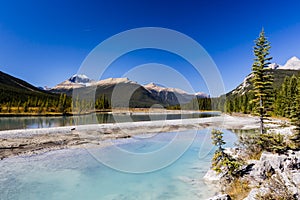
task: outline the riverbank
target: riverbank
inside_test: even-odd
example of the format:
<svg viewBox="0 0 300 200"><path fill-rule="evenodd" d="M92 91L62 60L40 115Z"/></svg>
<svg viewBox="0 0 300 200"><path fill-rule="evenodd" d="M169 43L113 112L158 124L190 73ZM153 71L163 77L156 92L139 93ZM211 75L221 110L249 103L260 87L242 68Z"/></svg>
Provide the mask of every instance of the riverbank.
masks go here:
<svg viewBox="0 0 300 200"><path fill-rule="evenodd" d="M81 148L100 148L107 147L114 144L116 140L120 140L145 134L183 131L193 129L198 130L208 128L218 128L234 130L240 130L259 129L259 118L248 115L230 115L222 114L222 115L214 117L157 121L127 122L119 123L84 125L37 129L22 129L16 130L0 131L0 158L3 159L16 156L28 156L43 153L60 149ZM269 131L275 131L282 133L289 134L293 128L287 120L271 119L266 121L266 126ZM253 182L253 192L249 189L250 195L248 199L255 199L255 195L262 191L267 191L265 182ZM245 166L257 166L253 170L252 175L260 171L267 172L265 167L270 166L265 164L266 159L250 162ZM293 155L299 155L290 151L290 157L279 159L275 156L265 156L262 158L275 158L284 165L283 159L287 160ZM258 185L264 185L261 190L257 190ZM271 162L279 167L277 160ZM248 182L248 178L239 183ZM255 180L258 178L253 176L251 180ZM232 151L233 152L242 152L237 150ZM295 173L300 175L299 170ZM218 183L221 179L216 179ZM215 187L213 182L212 187ZM300 179L296 177L296 180Z"/></svg>
<svg viewBox="0 0 300 200"><path fill-rule="evenodd" d="M0 158L2 159L13 156L22 155L30 155L62 148L81 148L95 145L100 147L104 146L111 145L110 139L111 140L133 137L135 135L187 130L192 129L217 128L216 127L226 129L239 129L241 130L254 129L259 127L258 118L251 116L231 116L223 114L216 117L198 118L174 120L154 121L132 122L128 122L108 124L103 124L85 125L35 129L22 129L16 130L0 131ZM275 120L269 124L273 127L279 127L283 125L281 121Z"/></svg>
<svg viewBox="0 0 300 200"><path fill-rule="evenodd" d="M0 117L22 117L29 116L27 117L57 116L81 116L93 114L98 113L116 114L137 115L141 115L148 114L152 115L159 114L189 114L210 113L220 113L220 111L207 111L203 110L199 111L189 110L172 110L156 108L131 108L123 109L119 108L115 108L113 109L104 109L81 113L69 112L64 113L58 112L6 112L0 112Z"/></svg>
<svg viewBox="0 0 300 200"><path fill-rule="evenodd" d="M272 119L265 122L267 133L263 134L253 132L250 134L240 132L237 134L239 138L237 147L231 148L226 148L224 152L233 160L238 161L241 165L232 173L228 173L227 166L222 166L221 171L218 173L211 168L203 178L207 183L219 188L220 194L209 199L213 200L222 199L227 200L231 199L244 200L271 199L283 199L296 200L300 198L300 154L299 137L294 129L295 127L291 125L289 121L284 119ZM279 122L282 126L277 126Z"/></svg>

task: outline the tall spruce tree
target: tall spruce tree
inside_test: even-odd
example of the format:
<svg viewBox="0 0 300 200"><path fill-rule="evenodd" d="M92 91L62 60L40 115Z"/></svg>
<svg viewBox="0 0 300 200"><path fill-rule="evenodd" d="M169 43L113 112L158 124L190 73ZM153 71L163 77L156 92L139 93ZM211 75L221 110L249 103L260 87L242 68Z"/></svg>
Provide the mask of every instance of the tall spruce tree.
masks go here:
<svg viewBox="0 0 300 200"><path fill-rule="evenodd" d="M265 36L263 28L259 35L259 36L255 42L254 51L255 58L252 67L252 72L253 78L252 78L254 94L254 101L256 108L256 112L254 112L260 116L260 132L263 133L264 131L264 120L268 115L268 111L270 111L271 106L272 102L272 98L271 94L273 82L273 76L271 70L268 66L272 57L269 56L269 49L271 48L270 43Z"/></svg>
<svg viewBox="0 0 300 200"><path fill-rule="evenodd" d="M295 80L290 82L293 84L296 79L296 88L295 86L293 93L294 91L294 96L291 100L291 108L290 117L292 124L296 126L297 134L298 135L300 136L300 79L299 77L297 78L294 76L291 78Z"/></svg>

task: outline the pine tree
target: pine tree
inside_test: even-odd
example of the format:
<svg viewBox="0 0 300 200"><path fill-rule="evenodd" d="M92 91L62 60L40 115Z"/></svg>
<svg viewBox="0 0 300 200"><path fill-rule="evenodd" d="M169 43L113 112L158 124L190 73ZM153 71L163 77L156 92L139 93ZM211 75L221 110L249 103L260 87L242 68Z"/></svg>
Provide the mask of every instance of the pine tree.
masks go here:
<svg viewBox="0 0 300 200"><path fill-rule="evenodd" d="M300 135L300 78L296 79L296 77L293 77L291 81L292 85L297 87L294 88L293 86L291 90L295 89L293 91L295 95L291 98L292 102L290 116L291 122L296 126L297 134ZM297 80L296 85L293 84L295 84L294 80Z"/></svg>
<svg viewBox="0 0 300 200"><path fill-rule="evenodd" d="M224 172L229 174L230 176L235 174L242 165L242 163L234 158L230 155L224 152L223 144L224 146L226 143L223 139L223 132L219 130L213 129L211 132L211 134L212 144L217 146L218 148L215 152L212 161L212 169L216 171L218 173L224 170Z"/></svg>
<svg viewBox="0 0 300 200"><path fill-rule="evenodd" d="M255 94L254 100L256 107L256 112L260 117L260 132L263 133L264 131L264 118L268 115L268 111L270 111L272 101L271 90L272 92L273 76L271 70L268 66L272 57L269 56L269 49L271 48L270 44L265 36L263 28L261 32L255 43L254 52L255 57L252 69L253 78L252 79L254 90L254 96Z"/></svg>
<svg viewBox="0 0 300 200"><path fill-rule="evenodd" d="M223 132L219 130L213 129L211 132L211 134L212 144L218 147L218 150L216 151L223 153L224 151L223 147L222 146L227 143L223 140Z"/></svg>

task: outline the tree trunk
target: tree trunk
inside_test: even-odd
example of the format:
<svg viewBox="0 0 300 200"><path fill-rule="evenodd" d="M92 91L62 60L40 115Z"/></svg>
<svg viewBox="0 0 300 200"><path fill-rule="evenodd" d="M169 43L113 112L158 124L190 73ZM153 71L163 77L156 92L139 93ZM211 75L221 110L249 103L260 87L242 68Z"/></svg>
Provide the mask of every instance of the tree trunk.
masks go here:
<svg viewBox="0 0 300 200"><path fill-rule="evenodd" d="M264 133L264 129L263 114L263 108L262 103L263 105L262 100L261 96L260 95L260 133L263 134Z"/></svg>

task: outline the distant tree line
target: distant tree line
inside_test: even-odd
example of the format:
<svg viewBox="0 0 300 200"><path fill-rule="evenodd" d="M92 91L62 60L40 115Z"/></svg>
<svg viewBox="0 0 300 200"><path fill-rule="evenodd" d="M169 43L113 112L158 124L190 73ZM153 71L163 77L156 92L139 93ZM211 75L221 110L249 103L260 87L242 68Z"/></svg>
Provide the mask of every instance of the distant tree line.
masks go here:
<svg viewBox="0 0 300 200"><path fill-rule="evenodd" d="M271 104L268 113L271 116L275 116L284 117L288 118L293 119L297 116L299 116L300 106L300 76L293 75L285 77L284 81L280 87L272 89L272 98L270 98ZM254 94L252 90L246 93L239 95L235 95L229 96L226 100L226 104L224 108L228 113L234 112L238 112L246 114L253 114L256 112L254 98Z"/></svg>
<svg viewBox="0 0 300 200"><path fill-rule="evenodd" d="M79 100L75 98L74 100L69 96L63 93L61 94L42 94L38 95L24 92L18 92L16 93L12 92L8 92L0 88L0 113L8 113L19 114L23 113L34 114L41 114L54 113L67 114L74 113L79 114L92 111L110 108L110 103L104 94L98 98L93 102L85 100ZM73 109L76 108L77 110Z"/></svg>

